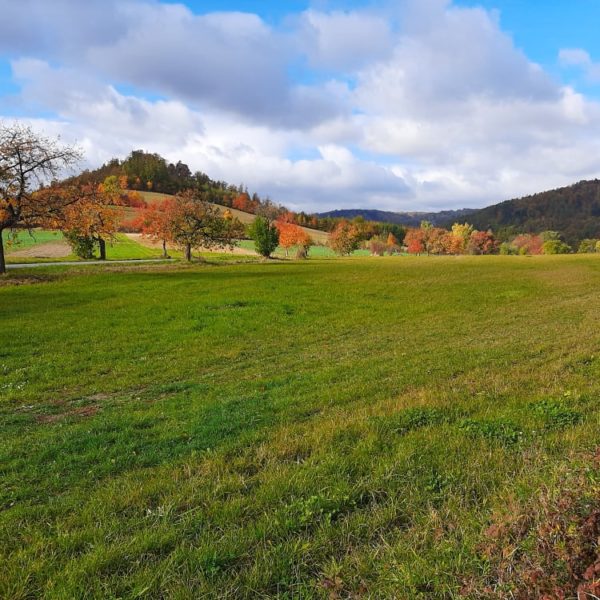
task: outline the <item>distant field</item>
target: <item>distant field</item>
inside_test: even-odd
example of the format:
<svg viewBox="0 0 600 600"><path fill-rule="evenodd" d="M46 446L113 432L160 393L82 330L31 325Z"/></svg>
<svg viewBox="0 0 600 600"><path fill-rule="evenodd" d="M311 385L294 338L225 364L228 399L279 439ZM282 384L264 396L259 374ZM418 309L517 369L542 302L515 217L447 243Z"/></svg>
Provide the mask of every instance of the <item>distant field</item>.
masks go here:
<svg viewBox="0 0 600 600"><path fill-rule="evenodd" d="M0 326L6 340L0 348L0 598L38 598L340 598L423 599L543 597L517 594L549 578L575 598L569 565L594 561L593 516L600 507L600 467L593 454L600 445L600 256L551 257L402 257L259 263L223 266L54 269L31 271L39 283L27 284L27 272L0 278Z"/></svg>
<svg viewBox="0 0 600 600"><path fill-rule="evenodd" d="M3 240L5 244L5 249L7 253L28 248L39 244L51 242L63 241L64 237L60 231L54 231L35 229L30 233L27 231L19 231L14 238L7 229L2 232Z"/></svg>
<svg viewBox="0 0 600 600"><path fill-rule="evenodd" d="M18 237L19 243L7 246L7 263L70 261L79 259L70 252L70 248L60 232L44 230L33 230L33 238L27 232L19 233ZM149 248L129 238L124 234L117 234L114 241L107 243L106 251L108 260L159 258L163 255L160 249ZM56 246L64 248L63 252L56 255L46 252L50 243L53 250ZM180 252L174 251L170 253L175 257L182 257Z"/></svg>

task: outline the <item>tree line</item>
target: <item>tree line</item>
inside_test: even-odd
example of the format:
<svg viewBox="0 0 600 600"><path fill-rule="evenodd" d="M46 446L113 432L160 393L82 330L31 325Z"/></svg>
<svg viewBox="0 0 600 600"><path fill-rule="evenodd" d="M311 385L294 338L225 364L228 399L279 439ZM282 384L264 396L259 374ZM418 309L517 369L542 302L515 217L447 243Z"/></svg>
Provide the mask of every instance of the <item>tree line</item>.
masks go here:
<svg viewBox="0 0 600 600"><path fill-rule="evenodd" d="M124 183L121 175L109 175L100 183L87 177L59 181L58 176L81 161L82 153L77 147L62 144L57 140L39 135L26 125L16 124L7 126L0 124L0 273L6 272L3 231L8 230L11 236L19 230L40 227L61 230L77 255L89 259L97 247L101 259L106 259L106 243L114 239L124 215L125 199L130 193L122 187ZM168 230L168 240L183 250L186 258L190 261L192 248L231 247L244 231L242 224L231 215L224 214L215 206L206 202L200 193L194 190L186 190L173 197L168 211L161 215Z"/></svg>

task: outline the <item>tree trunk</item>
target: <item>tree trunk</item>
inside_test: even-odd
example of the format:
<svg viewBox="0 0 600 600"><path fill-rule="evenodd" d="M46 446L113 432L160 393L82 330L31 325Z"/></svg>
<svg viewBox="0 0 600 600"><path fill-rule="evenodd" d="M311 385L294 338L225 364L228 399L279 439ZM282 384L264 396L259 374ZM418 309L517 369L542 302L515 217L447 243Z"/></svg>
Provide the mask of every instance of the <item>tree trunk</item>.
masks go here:
<svg viewBox="0 0 600 600"><path fill-rule="evenodd" d="M185 259L189 262L191 262L192 257L191 246L190 244L186 244L185 249Z"/></svg>
<svg viewBox="0 0 600 600"><path fill-rule="evenodd" d="M163 256L165 258L169 258L167 250L166 241L167 240L162 240Z"/></svg>
<svg viewBox="0 0 600 600"><path fill-rule="evenodd" d="M104 239L100 237L98 238L100 255L100 260L106 260L106 243Z"/></svg>
<svg viewBox="0 0 600 600"><path fill-rule="evenodd" d="M3 237L3 229L0 229L0 274L6 273L6 268L4 250Z"/></svg>

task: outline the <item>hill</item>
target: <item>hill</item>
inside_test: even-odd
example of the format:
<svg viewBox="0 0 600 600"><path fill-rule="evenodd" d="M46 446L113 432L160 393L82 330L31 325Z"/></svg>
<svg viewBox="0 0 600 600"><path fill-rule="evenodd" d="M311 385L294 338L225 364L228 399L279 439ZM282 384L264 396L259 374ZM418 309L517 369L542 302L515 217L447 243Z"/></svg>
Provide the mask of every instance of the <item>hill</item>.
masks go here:
<svg viewBox="0 0 600 600"><path fill-rule="evenodd" d="M318 244L327 244L330 235L327 232L305 227L300 227L310 235L314 242ZM237 218L242 224L247 225L253 222L256 217L256 215L233 208L228 208L236 219ZM173 196L161 193L143 191L145 192L138 192L149 205ZM218 204L210 203L217 207L218 210L225 210L226 207ZM137 209L129 209L127 210L135 212Z"/></svg>
<svg viewBox="0 0 600 600"><path fill-rule="evenodd" d="M469 215L469 221L478 229L493 229L500 237L505 239L517 233L537 233L548 230L560 231L568 243L575 244L583 238L600 238L600 180L596 180L582 181L573 185L539 193L517 199L509 200L475 211ZM451 224L451 219L447 219L445 225Z"/></svg>
<svg viewBox="0 0 600 600"><path fill-rule="evenodd" d="M353 219L357 217L362 217L368 221L383 222L397 224L412 227L418 227L422 221L428 221L437 226L444 224L449 221L453 222L463 220L473 213L476 209L466 209L450 210L435 212L395 212L370 209L342 209L316 214L320 218L338 218Z"/></svg>

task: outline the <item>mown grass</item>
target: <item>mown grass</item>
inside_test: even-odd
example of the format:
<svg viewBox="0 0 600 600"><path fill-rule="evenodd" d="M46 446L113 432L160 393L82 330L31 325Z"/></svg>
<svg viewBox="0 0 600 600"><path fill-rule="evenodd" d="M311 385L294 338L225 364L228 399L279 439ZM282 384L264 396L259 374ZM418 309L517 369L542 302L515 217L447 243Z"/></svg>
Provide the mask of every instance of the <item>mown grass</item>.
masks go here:
<svg viewBox="0 0 600 600"><path fill-rule="evenodd" d="M32 231L31 235L27 232L19 232L16 237L16 244L12 241L7 247L7 263L15 263L62 262L80 260L74 253L64 257L44 258L16 256L11 256L12 252L30 248L50 242L65 241L62 232L37 229ZM121 233L117 233L113 240L107 242L106 248L107 260L120 260L158 258L162 258L162 250L145 246ZM180 258L182 254L178 251L173 251L169 253L174 257Z"/></svg>
<svg viewBox="0 0 600 600"><path fill-rule="evenodd" d="M595 325L600 307L600 260L593 256L538 257L385 258L136 269L46 269L44 283L0 287L0 319L4 340L0 350L0 596L10 598L459 598L494 580L493 565L481 549L488 527L507 506L528 506L543 487L552 487L580 454L599 446L600 332Z"/></svg>
<svg viewBox="0 0 600 600"><path fill-rule="evenodd" d="M55 231L39 229L35 229L30 232L25 230L14 233L8 230L3 230L2 235L5 246L5 251L8 253L15 251L29 248L36 245L50 242L63 241L64 237L60 231Z"/></svg>
<svg viewBox="0 0 600 600"><path fill-rule="evenodd" d="M315 245L310 248L308 255L309 258L335 258L337 255L332 249L325 245ZM274 256L280 258L286 257L290 258L294 258L296 254L297 248L293 247L289 249L287 255L285 248L278 246L273 255ZM255 244L253 240L240 240L237 245L246 250L255 251ZM353 252L352 256L369 256L370 252L367 250L360 249Z"/></svg>

